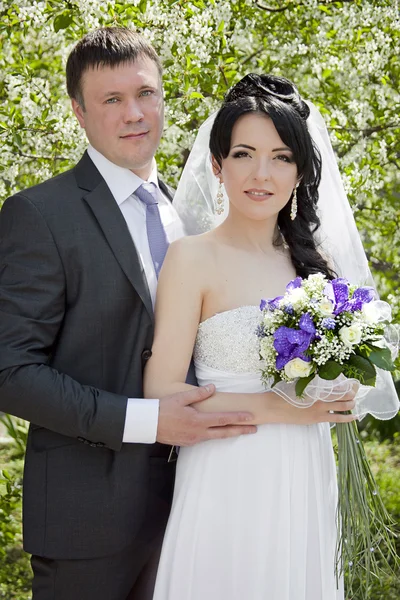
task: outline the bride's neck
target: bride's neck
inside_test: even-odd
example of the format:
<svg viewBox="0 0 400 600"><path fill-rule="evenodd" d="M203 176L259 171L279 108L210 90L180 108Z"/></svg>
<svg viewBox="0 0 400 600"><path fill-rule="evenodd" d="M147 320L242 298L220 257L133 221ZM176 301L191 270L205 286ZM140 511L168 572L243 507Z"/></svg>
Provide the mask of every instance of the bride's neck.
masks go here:
<svg viewBox="0 0 400 600"><path fill-rule="evenodd" d="M239 248L251 251L261 251L265 253L269 253L275 250L274 241L276 238L276 218L268 219L260 221L245 218L241 215L237 215L230 213L226 219L219 228L221 234L233 245Z"/></svg>

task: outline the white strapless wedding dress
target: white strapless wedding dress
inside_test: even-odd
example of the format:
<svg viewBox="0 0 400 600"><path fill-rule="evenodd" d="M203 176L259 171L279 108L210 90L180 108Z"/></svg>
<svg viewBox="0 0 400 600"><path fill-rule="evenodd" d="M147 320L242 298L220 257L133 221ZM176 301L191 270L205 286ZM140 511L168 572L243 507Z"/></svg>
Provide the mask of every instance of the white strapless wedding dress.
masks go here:
<svg viewBox="0 0 400 600"><path fill-rule="evenodd" d="M257 433L223 440L213 440L180 449L178 462L173 504L165 536L157 578L154 600L344 600L342 580L337 588L334 567L336 536L336 506L337 500L336 469L328 423L307 426L276 424L259 425ZM260 379L257 338L255 332L261 314L257 306L245 306L215 315L199 325L194 354L197 379L200 385L212 382L219 391L251 393L265 391Z"/></svg>

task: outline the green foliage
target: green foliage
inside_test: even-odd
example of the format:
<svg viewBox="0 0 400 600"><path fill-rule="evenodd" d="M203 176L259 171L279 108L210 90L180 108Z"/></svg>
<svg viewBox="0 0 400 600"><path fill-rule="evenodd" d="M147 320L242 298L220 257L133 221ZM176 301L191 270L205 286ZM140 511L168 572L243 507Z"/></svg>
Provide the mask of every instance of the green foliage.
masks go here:
<svg viewBox="0 0 400 600"><path fill-rule="evenodd" d="M318 371L319 376L323 379L328 380L333 380L337 378L341 374L343 370L343 365L332 360L330 360L320 367Z"/></svg>
<svg viewBox="0 0 400 600"><path fill-rule="evenodd" d="M249 71L280 73L295 81L304 97L312 99L325 116L340 162L345 186L382 296L393 304L396 319L399 315L400 219L398 190L400 141L399 103L400 73L400 19L397 4L391 0L355 0L344 2L305 0L223 0L201 1L138 0L98 2L94 0L49 0L33 3L29 0L0 1L0 33L2 44L0 55L0 132L1 155L0 197L4 198L14 191L34 184L67 168L77 160L85 148L85 141L66 99L64 72L66 57L73 44L88 30L100 25L125 25L145 32L160 54L165 67L165 93L168 111L165 135L157 157L160 169L171 184L175 185L199 125L218 105L229 86Z"/></svg>
<svg viewBox="0 0 400 600"><path fill-rule="evenodd" d="M8 433L12 436L12 442L0 446L0 592L0 599L9 600L28 600L30 596L30 582L31 574L28 556L22 551L22 537L21 514L23 453L27 432L27 424L20 420L12 420L8 417L1 419L6 425Z"/></svg>
<svg viewBox="0 0 400 600"><path fill-rule="evenodd" d="M307 377L303 377L298 379L296 383L295 388L296 395L297 397L301 397L304 391L307 386L315 377L315 373L313 373Z"/></svg>
<svg viewBox="0 0 400 600"><path fill-rule="evenodd" d="M391 444L389 441L379 444L371 440L364 442L366 452L373 471L376 482L378 486L386 507L396 523L400 524L400 436L398 433ZM368 600L397 600L400 596L400 575L397 571L393 576L382 575L379 579L372 579L370 583L370 588ZM347 598L347 600L366 600L365 596L361 596L360 592L356 592L352 597ZM400 537L398 537L396 542L397 552L400 556Z"/></svg>

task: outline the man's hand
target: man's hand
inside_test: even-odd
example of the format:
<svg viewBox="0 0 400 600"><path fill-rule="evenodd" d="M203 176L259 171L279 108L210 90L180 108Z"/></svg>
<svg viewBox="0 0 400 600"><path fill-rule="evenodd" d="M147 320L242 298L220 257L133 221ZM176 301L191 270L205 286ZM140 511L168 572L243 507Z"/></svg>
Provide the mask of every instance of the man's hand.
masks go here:
<svg viewBox="0 0 400 600"><path fill-rule="evenodd" d="M193 445L199 442L212 439L234 437L242 434L255 433L257 428L252 425L243 424L254 419L253 414L246 412L226 412L214 413L200 412L190 405L205 400L214 394L216 386L209 385L178 393L160 399L159 417L157 433L157 441L168 445L187 446Z"/></svg>

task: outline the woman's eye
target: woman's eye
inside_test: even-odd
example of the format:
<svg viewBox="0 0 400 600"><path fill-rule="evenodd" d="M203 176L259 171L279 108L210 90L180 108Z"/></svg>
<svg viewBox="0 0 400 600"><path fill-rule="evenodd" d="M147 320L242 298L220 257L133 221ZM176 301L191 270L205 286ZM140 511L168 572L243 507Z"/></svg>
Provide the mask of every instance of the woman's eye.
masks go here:
<svg viewBox="0 0 400 600"><path fill-rule="evenodd" d="M284 162L291 163L293 163L294 162L292 157L287 155L277 155L275 158Z"/></svg>
<svg viewBox="0 0 400 600"><path fill-rule="evenodd" d="M143 90L140 94L140 96L149 96L153 94L154 92L151 90Z"/></svg>
<svg viewBox="0 0 400 600"><path fill-rule="evenodd" d="M242 151L237 151L232 155L234 159L235 158L248 157L250 156L248 152Z"/></svg>

